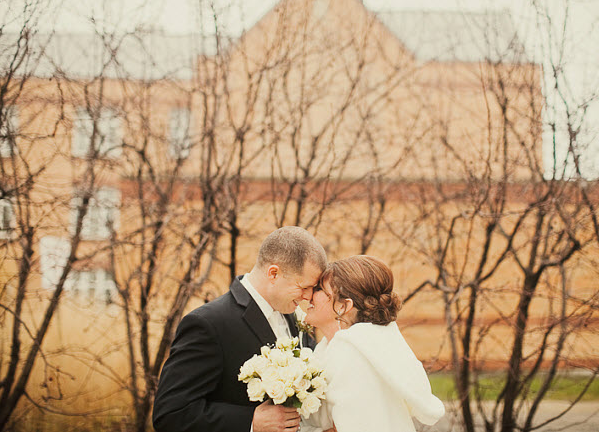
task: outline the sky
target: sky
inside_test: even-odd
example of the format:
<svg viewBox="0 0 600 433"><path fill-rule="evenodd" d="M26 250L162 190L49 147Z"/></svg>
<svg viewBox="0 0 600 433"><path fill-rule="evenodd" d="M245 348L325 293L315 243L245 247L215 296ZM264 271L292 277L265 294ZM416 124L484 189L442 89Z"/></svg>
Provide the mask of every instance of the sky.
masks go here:
<svg viewBox="0 0 600 433"><path fill-rule="evenodd" d="M223 23L233 36L240 34L244 28L250 27L275 5L278 0L244 0L239 2L227 0L16 0L0 1L0 18L9 30L18 28L22 20L23 4L43 1L45 13L40 19L40 28L50 31L54 29L60 32L88 32L92 30L91 19L94 18L94 25L105 26L107 30L119 29L130 31L136 29L163 30L169 33L198 33L203 24L198 4L214 3L218 15L223 18ZM569 66L566 72L568 96L573 104L584 95L597 91L599 58L598 38L598 0L570 0L567 33L568 46L563 47L562 54L566 59ZM525 1L519 0L362 0L366 7L374 11L411 9L416 10L481 11L499 9L509 10L522 39L531 45L530 52L545 53L539 60L549 71L549 58L558 59L559 48L547 46L549 41L536 32L536 17ZM598 98L583 116L583 124L586 135L587 148L581 152L585 178L598 178ZM566 0L538 0L542 5L547 5L557 33L561 33ZM557 104L561 101L552 92L552 80L548 78L548 86L545 90L549 99ZM547 145L544 154L548 161L552 154ZM546 116L564 116L565 112L547 113ZM558 148L559 158L567 151L563 148ZM564 142L565 132L560 132L559 142ZM547 138L545 144L553 140Z"/></svg>

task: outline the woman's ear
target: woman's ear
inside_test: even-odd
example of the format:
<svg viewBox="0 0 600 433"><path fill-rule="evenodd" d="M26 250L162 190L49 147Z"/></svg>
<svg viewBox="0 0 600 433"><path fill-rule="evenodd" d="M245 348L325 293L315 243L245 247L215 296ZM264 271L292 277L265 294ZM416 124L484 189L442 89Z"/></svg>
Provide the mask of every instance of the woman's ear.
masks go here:
<svg viewBox="0 0 600 433"><path fill-rule="evenodd" d="M336 312L341 316L349 312L353 309L353 302L351 299L347 298L342 302L341 301L342 307L336 308Z"/></svg>
<svg viewBox="0 0 600 433"><path fill-rule="evenodd" d="M344 301L345 313L346 313L350 312L353 308L353 303L352 299L346 298Z"/></svg>

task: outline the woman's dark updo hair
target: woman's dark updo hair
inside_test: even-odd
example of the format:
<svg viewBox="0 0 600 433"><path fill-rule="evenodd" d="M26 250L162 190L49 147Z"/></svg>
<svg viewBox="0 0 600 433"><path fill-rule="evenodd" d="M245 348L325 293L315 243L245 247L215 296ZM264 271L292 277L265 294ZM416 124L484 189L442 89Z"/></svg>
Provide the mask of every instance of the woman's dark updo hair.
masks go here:
<svg viewBox="0 0 600 433"><path fill-rule="evenodd" d="M321 277L321 285L327 281L333 290L334 301L342 302L346 299L351 299L357 312L356 323L366 322L381 325L386 325L396 320L397 315L401 307L401 302L399 298L393 291L393 275L388 266L375 257L363 255L356 255L331 263L323 273Z"/></svg>

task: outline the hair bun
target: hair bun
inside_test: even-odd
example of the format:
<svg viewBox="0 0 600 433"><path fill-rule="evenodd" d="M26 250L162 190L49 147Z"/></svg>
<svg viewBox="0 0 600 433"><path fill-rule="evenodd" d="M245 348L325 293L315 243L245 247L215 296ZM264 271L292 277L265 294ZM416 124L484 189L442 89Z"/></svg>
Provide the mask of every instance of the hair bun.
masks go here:
<svg viewBox="0 0 600 433"><path fill-rule="evenodd" d="M365 310L371 310L376 309L378 308L380 304L380 300L377 298L373 296L366 296L364 300Z"/></svg>
<svg viewBox="0 0 600 433"><path fill-rule="evenodd" d="M396 320L396 318L401 306L401 302L399 298L395 293L391 292L392 293L384 293L377 298L373 296L366 296L364 299L364 309L359 314L359 321L364 322L368 322L380 325L385 325Z"/></svg>

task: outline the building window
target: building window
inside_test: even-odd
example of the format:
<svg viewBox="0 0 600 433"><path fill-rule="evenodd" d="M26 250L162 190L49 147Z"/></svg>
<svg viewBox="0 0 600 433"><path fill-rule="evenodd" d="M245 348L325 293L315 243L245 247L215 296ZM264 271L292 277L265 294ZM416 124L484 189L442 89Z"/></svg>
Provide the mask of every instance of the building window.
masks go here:
<svg viewBox="0 0 600 433"><path fill-rule="evenodd" d="M179 107L171 110L169 126L169 156L175 159L180 159L187 158L189 155L192 143L191 136L191 113L189 109Z"/></svg>
<svg viewBox="0 0 600 433"><path fill-rule="evenodd" d="M6 158L12 156L17 149L15 140L18 128L18 110L16 106L12 105L8 105L3 108L0 121L0 157Z"/></svg>
<svg viewBox="0 0 600 433"><path fill-rule="evenodd" d="M0 202L0 239L8 239L13 235L15 226L15 217L12 202L8 199L2 199Z"/></svg>
<svg viewBox="0 0 600 433"><path fill-rule="evenodd" d="M103 303L107 305L114 303L116 294L116 285L114 280L110 274L103 269L90 269L92 270L72 271L70 274L66 285L66 289L73 294L75 298L86 300L92 303L96 302Z"/></svg>
<svg viewBox="0 0 600 433"><path fill-rule="evenodd" d="M104 106L100 111L96 123L95 147L99 157L115 158L120 156L122 152L122 122L115 111ZM94 119L85 107L76 107L76 116L72 132L72 156L83 158L88 156L90 149L90 145L94 130Z"/></svg>
<svg viewBox="0 0 600 433"><path fill-rule="evenodd" d="M112 188L100 188L90 199L84 219L80 237L85 240L101 240L109 238L113 230L118 230L120 221L119 208L121 199L119 190ZM81 196L76 196L72 199L71 218L71 234L75 233L77 218L81 211L83 202Z"/></svg>
<svg viewBox="0 0 600 433"><path fill-rule="evenodd" d="M42 278L42 287L45 289L55 289L61 277L69 256L71 246L68 240L51 236L46 236L40 239L40 263Z"/></svg>

